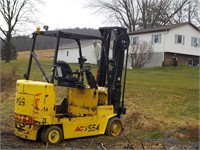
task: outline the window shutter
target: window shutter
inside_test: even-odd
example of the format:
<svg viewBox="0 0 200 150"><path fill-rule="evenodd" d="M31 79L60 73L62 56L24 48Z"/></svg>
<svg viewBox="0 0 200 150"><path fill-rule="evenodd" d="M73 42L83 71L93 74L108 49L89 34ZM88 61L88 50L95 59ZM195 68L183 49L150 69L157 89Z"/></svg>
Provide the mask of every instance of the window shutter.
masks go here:
<svg viewBox="0 0 200 150"><path fill-rule="evenodd" d="M153 34L151 39L152 43L154 43L154 36Z"/></svg>
<svg viewBox="0 0 200 150"><path fill-rule="evenodd" d="M198 47L200 47L200 37L198 40Z"/></svg>
<svg viewBox="0 0 200 150"><path fill-rule="evenodd" d="M194 46L194 37L191 37L191 46Z"/></svg>
<svg viewBox="0 0 200 150"><path fill-rule="evenodd" d="M132 44L134 45L135 44L134 41L134 37L132 37Z"/></svg>
<svg viewBox="0 0 200 150"><path fill-rule="evenodd" d="M133 37L129 37L130 41L130 44L133 44Z"/></svg>
<svg viewBox="0 0 200 150"><path fill-rule="evenodd" d="M182 43L184 46L185 42L185 37L186 36L182 35L182 41L183 39Z"/></svg>
<svg viewBox="0 0 200 150"><path fill-rule="evenodd" d="M161 34L159 34L159 39L158 43L161 43Z"/></svg>
<svg viewBox="0 0 200 150"><path fill-rule="evenodd" d="M178 35L176 33L175 35L175 45L177 43L178 39Z"/></svg>
<svg viewBox="0 0 200 150"><path fill-rule="evenodd" d="M137 36L136 39L136 44L139 44L139 36Z"/></svg>

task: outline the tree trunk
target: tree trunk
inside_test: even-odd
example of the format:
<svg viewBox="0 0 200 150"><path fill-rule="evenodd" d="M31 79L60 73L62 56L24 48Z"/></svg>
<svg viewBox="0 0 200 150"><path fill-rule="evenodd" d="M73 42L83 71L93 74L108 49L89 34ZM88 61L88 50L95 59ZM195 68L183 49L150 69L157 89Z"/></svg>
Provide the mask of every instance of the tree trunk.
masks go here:
<svg viewBox="0 0 200 150"><path fill-rule="evenodd" d="M5 62L10 62L11 58L11 46L12 48L11 43L12 45L11 41L12 35L11 37L11 32L8 32L7 37L7 39L5 45L5 50L4 48L5 52L5 56L6 54L5 58Z"/></svg>

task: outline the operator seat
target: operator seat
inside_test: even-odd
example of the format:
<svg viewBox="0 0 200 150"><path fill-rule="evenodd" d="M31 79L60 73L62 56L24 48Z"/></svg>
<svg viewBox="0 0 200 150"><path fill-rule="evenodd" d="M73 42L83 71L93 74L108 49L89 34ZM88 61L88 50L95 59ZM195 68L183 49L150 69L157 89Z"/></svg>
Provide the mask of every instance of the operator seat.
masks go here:
<svg viewBox="0 0 200 150"><path fill-rule="evenodd" d="M70 86L75 86L78 81L79 83L79 74L81 73L75 72L73 73L71 68L68 63L67 63L63 61L58 61L56 64L56 71L55 78L58 82L58 85L61 86L67 86L72 87ZM74 76L74 74L78 74L78 78Z"/></svg>

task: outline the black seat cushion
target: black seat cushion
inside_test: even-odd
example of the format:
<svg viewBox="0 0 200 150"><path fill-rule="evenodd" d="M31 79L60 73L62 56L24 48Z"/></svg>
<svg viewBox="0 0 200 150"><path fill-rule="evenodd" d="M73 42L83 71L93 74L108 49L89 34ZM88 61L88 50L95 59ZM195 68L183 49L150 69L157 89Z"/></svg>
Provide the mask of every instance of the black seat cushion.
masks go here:
<svg viewBox="0 0 200 150"><path fill-rule="evenodd" d="M71 68L68 63L67 63L63 61L58 61L56 65L56 72L55 79L59 80L57 81L61 83L62 82L67 82L74 83L79 81L79 79L77 77L73 76L73 73Z"/></svg>
<svg viewBox="0 0 200 150"><path fill-rule="evenodd" d="M79 79L73 76L69 75L65 76L67 77L62 77L62 81L65 82L78 82L79 80Z"/></svg>

